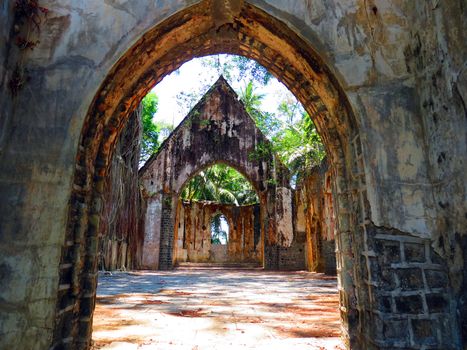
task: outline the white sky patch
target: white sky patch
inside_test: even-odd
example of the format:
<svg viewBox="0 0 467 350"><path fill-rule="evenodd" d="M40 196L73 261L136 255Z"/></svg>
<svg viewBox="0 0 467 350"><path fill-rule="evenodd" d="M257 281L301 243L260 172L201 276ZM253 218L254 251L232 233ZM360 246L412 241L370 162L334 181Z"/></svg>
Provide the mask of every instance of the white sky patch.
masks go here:
<svg viewBox="0 0 467 350"><path fill-rule="evenodd" d="M198 91L204 86L203 94L212 86L219 77L220 73L213 67L207 67L202 64L200 59L193 59L183 65L176 71L167 76L158 84L152 89L158 97L158 109L154 117L154 121L162 121L177 126L189 112L189 106L180 106L177 102L177 95L182 92L187 92ZM255 93L264 94L261 109L267 112L275 113L281 101L287 98L294 98L287 88L275 78L273 76L265 87L260 84L255 84ZM245 78L239 82L237 80L229 82L236 92L238 92L245 87L248 82L249 78Z"/></svg>

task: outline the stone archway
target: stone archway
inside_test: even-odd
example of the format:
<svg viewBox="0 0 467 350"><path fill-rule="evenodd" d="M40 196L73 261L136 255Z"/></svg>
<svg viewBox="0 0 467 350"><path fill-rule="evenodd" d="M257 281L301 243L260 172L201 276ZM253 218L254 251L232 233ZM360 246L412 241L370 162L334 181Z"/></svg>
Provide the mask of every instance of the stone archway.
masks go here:
<svg viewBox="0 0 467 350"><path fill-rule="evenodd" d="M260 203L241 205L219 203L208 201L186 201L180 200L177 209L173 255L173 261L178 266L187 266L191 263L200 264L220 264L220 265L251 268L252 267L258 268L263 266L263 251L261 223L261 212ZM214 232L215 218L218 218L217 232ZM226 236L219 235L222 231Z"/></svg>
<svg viewBox="0 0 467 350"><path fill-rule="evenodd" d="M396 344L416 347L420 341L408 337L406 328L423 339L431 336L416 332L422 323L412 320L414 315L425 315L423 321L432 320L441 323L441 315L450 315L449 306L445 305L432 315L426 308L426 282L417 276L424 273L424 268L406 273L409 294L393 294L397 287L390 280L404 274L411 261L402 261L401 265L393 266L394 262L384 254L411 244L416 250L421 247L431 255L428 239L373 225L369 219L368 188L365 179L365 155L356 121L349 103L335 76L311 46L283 23L248 3L214 1L199 3L179 12L143 35L124 55L106 77L89 109L82 132L77 158L67 231L65 241L74 243L65 246L61 265L73 264L71 271L61 271L62 275L71 280L69 289L61 290L58 297L54 342L56 348L70 344L74 348L87 348L89 344L96 284L97 236L101 208L100 195L115 141L124 126L127 117L151 87L184 62L196 56L218 53L231 53L243 55L256 60L266 67L294 93L312 117L325 143L335 181L333 185L336 202L338 233L336 241L343 334L350 346L356 348L392 346ZM432 270L445 278L446 274L441 264L433 264ZM436 338L436 342L448 344L449 340ZM400 333L391 331L398 328L404 331ZM386 277L388 283L380 284ZM390 328L390 335L384 332Z"/></svg>

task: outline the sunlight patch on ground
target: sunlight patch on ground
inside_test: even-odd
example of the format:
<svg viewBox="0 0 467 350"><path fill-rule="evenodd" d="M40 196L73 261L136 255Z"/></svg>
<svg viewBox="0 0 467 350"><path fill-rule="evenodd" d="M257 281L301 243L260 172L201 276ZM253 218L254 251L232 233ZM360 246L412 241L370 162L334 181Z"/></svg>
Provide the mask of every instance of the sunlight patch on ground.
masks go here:
<svg viewBox="0 0 467 350"><path fill-rule="evenodd" d="M340 338L337 287L336 279L313 273L299 272L286 273L261 271L203 270L180 269L172 272L152 272L118 273L108 276L100 275L93 330L93 349L268 349L344 349Z"/></svg>

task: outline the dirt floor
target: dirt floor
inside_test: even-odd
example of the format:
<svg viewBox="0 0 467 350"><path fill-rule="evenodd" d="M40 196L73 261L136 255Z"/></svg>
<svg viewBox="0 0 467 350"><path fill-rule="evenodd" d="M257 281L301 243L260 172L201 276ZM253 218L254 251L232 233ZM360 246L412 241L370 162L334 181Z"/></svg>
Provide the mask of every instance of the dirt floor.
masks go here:
<svg viewBox="0 0 467 350"><path fill-rule="evenodd" d="M199 269L180 269L168 272L121 272L110 275L99 275L99 283L93 330L93 349L186 349L191 350L220 349L345 349L339 338L339 320L337 286L336 278L308 272L269 272L258 270Z"/></svg>

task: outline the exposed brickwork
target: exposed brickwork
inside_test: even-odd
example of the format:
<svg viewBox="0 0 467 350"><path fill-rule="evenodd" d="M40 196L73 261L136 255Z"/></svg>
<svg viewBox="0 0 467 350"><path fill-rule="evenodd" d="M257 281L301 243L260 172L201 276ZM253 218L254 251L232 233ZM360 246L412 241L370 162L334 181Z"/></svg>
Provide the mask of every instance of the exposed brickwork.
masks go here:
<svg viewBox="0 0 467 350"><path fill-rule="evenodd" d="M164 195L162 198L162 206L161 229L160 242L159 265L159 269L164 270L168 270L173 268L173 258L172 260L173 249L174 235L175 219L174 202L176 202L177 198L170 195Z"/></svg>
<svg viewBox="0 0 467 350"><path fill-rule="evenodd" d="M8 165L1 169L0 276L2 285L15 287L1 289L0 334L4 347L25 349L47 347L79 349L89 345L97 241L102 193L114 146L129 115L152 86L191 57L222 52L241 54L257 60L271 71L299 98L316 124L326 146L333 175L333 197L336 216L336 258L344 337L351 348L449 349L462 347L461 333L466 337L466 253L465 108L467 99L465 59L465 7L462 1L395 1L391 2L351 1L244 1L234 12L225 1L189 1L146 2L125 2L117 7L114 2L64 1L50 3L51 10L41 29L40 46L27 54L23 63L30 70L31 79L14 101L8 96L7 83L16 62L10 31L13 1L6 1L0 12L1 34L6 44L0 50L1 62L0 161ZM266 265L279 266L277 247L265 246Z"/></svg>
<svg viewBox="0 0 467 350"><path fill-rule="evenodd" d="M278 266L279 270L303 270L306 268L305 259L305 249L306 235L303 233L299 233L297 231L295 236L294 234L294 240L290 247L279 247L278 258L279 259Z"/></svg>
<svg viewBox="0 0 467 350"><path fill-rule="evenodd" d="M407 348L422 349L425 345L435 348L456 349L456 344L452 328L441 326L445 324L456 324L451 315L450 296L447 267L432 249L430 240L416 237L394 230L368 225L367 230L368 235L367 246L369 250L366 256L368 264L363 266L365 275L369 276L365 283L370 293L370 308L374 310L366 326L372 328L375 333L369 334L378 346L382 348Z"/></svg>
<svg viewBox="0 0 467 350"><path fill-rule="evenodd" d="M271 245L265 244L264 251L264 268L268 270L279 270L280 263L279 258L279 247L275 245Z"/></svg>

